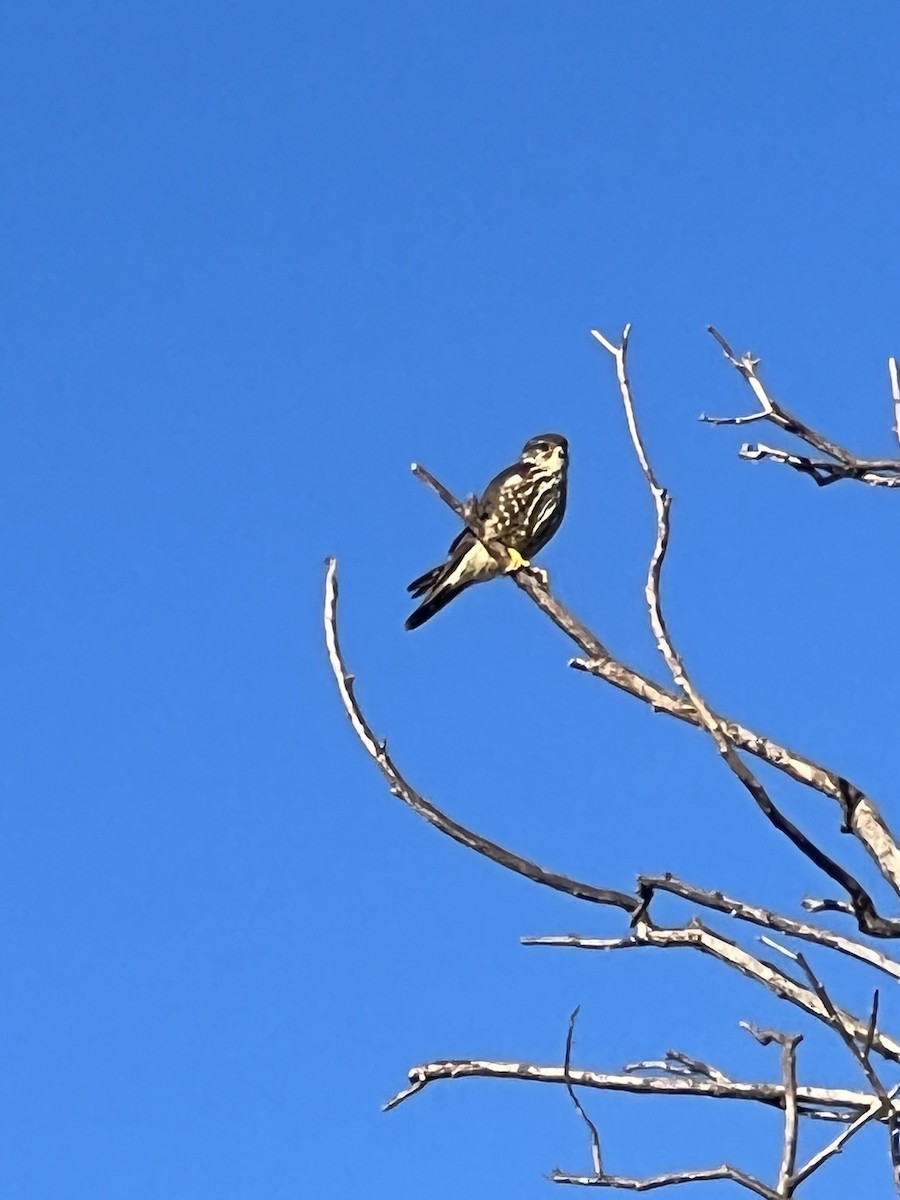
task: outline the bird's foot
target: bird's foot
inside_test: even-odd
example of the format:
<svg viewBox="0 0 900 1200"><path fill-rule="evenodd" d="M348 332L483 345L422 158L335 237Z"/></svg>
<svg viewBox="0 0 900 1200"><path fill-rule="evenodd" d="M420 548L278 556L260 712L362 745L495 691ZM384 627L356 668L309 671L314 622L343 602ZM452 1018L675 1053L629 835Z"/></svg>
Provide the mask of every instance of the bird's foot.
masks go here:
<svg viewBox="0 0 900 1200"><path fill-rule="evenodd" d="M531 564L515 549L506 547L507 562L505 568L505 573L513 573L522 569L531 569Z"/></svg>
<svg viewBox="0 0 900 1200"><path fill-rule="evenodd" d="M545 589L549 589L549 575L546 570L535 565L523 557L519 551L506 547L507 558L506 573L514 573L520 570L525 570Z"/></svg>

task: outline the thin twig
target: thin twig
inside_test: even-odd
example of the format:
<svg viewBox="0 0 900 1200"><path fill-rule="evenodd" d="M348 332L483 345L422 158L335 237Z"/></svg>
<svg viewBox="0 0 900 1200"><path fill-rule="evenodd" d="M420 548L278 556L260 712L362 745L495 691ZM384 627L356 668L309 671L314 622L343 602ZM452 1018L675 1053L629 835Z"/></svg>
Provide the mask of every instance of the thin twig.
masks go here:
<svg viewBox="0 0 900 1200"><path fill-rule="evenodd" d="M573 1045L575 1025L580 1009L580 1005L572 1013L569 1020L565 1049L564 1070L565 1083L566 1089L575 1107L588 1129L590 1138L592 1161L595 1176L599 1178L603 1175L602 1159L600 1137L596 1126L590 1118L575 1091L571 1075L571 1057Z"/></svg>
<svg viewBox="0 0 900 1200"><path fill-rule="evenodd" d="M875 1120L884 1119L884 1107L880 1098L875 1098L870 1107L861 1113L827 1145L810 1158L807 1163L796 1171L791 1181L794 1189L833 1156L841 1152L848 1141L853 1137L866 1125ZM900 1085L896 1085L888 1094L892 1102L900 1090Z"/></svg>
<svg viewBox="0 0 900 1200"><path fill-rule="evenodd" d="M677 1076L700 1077L723 1083L732 1082L727 1075L711 1065L677 1050L667 1050L664 1060L648 1060L626 1064L623 1069L627 1072L645 1072L649 1070L657 1070Z"/></svg>
<svg viewBox="0 0 900 1200"><path fill-rule="evenodd" d="M776 1188L779 1195L789 1197L793 1191L792 1177L795 1169L799 1128L799 1115L797 1093L796 1058L796 1047L802 1039L802 1035L791 1035L775 1030L760 1030L751 1023L741 1021L741 1026L749 1031L760 1044L765 1046L774 1042L780 1046L782 1074L784 1089L784 1130L782 1155Z"/></svg>

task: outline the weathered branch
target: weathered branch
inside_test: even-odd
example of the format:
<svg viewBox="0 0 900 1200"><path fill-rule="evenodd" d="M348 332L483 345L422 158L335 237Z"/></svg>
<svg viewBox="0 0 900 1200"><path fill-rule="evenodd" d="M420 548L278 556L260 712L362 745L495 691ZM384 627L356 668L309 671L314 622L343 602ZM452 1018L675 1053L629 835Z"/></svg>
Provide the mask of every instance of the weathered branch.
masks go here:
<svg viewBox="0 0 900 1200"><path fill-rule="evenodd" d="M720 345L727 359L747 382L760 405L760 411L743 417L710 417L702 415L701 420L714 425L741 425L760 420L770 422L785 432L800 439L826 457L814 458L759 444L744 444L739 451L740 457L750 460L768 459L788 466L811 477L820 487L845 479L852 479L871 485L891 488L900 486L900 459L873 459L861 458L808 426L769 395L758 374L759 359L748 353L738 358L722 334L710 325L708 331ZM897 383L897 360L891 357L889 364L896 429L900 429L900 387Z"/></svg>
<svg viewBox="0 0 900 1200"><path fill-rule="evenodd" d="M543 885L585 901L620 908L627 912L635 912L639 903L634 897L614 890L602 888L550 871L455 822L419 793L407 782L387 751L387 743L376 738L359 705L354 692L354 676L347 670L339 645L337 623L338 584L336 559L328 560L325 587L324 624L328 656L345 711L358 738L389 784L391 792L447 836L504 867Z"/></svg>
<svg viewBox="0 0 900 1200"><path fill-rule="evenodd" d="M793 1188L792 1183L796 1159L799 1130L799 1113L797 1096L796 1047L802 1039L802 1035L789 1035L776 1030L761 1030L748 1021L740 1023L763 1047L775 1043L780 1046L781 1054L782 1077L784 1088L784 1130L782 1156L776 1187L778 1195L788 1197L792 1195Z"/></svg>
<svg viewBox="0 0 900 1200"><path fill-rule="evenodd" d="M832 1157L841 1152L848 1141L873 1120L885 1120L883 1101L876 1097L868 1109L862 1112L825 1147L810 1158L794 1175L791 1182L795 1188ZM900 1085L896 1085L889 1094L892 1112L894 1108L893 1101L900 1089Z"/></svg>
<svg viewBox="0 0 900 1200"><path fill-rule="evenodd" d="M855 784L819 763L713 711L721 730L736 749L745 751L837 802L842 810L842 832L850 833L858 839L896 893L900 896L900 847L875 803ZM554 621L577 642L589 657L571 660L570 665L602 678L646 703L656 710L698 727L702 724L691 703L610 656L607 652L597 653L593 646L577 637L543 600L543 593L533 581L531 585L519 584ZM856 916L861 929L872 936L889 938L900 935L900 922L869 912Z"/></svg>
<svg viewBox="0 0 900 1200"><path fill-rule="evenodd" d="M677 1095L754 1102L780 1110L784 1108L785 1095L783 1083L764 1083L716 1080L677 1076L645 1077L628 1074L615 1074L514 1061L467 1059L435 1060L415 1066L408 1071L409 1085L389 1099L382 1107L385 1112L394 1109L435 1082L472 1078L504 1079L566 1086L566 1080L580 1087L638 1095ZM847 1121L869 1111L876 1099L872 1094L854 1089L838 1089L798 1085L797 1098L801 1114L812 1119ZM886 1120L882 1115L873 1119Z"/></svg>
<svg viewBox="0 0 900 1200"><path fill-rule="evenodd" d="M640 875L638 882L641 895L649 902L654 892L664 891L735 918L810 942L821 945L868 964L900 981L900 963L866 945L814 925L784 916L771 910L747 904L721 892L701 889L668 873L664 875ZM845 905L844 911L849 910L852 916L852 907Z"/></svg>
<svg viewBox="0 0 900 1200"><path fill-rule="evenodd" d="M667 1050L663 1060L645 1060L624 1065L625 1072L645 1072L649 1070L657 1070L680 1077L699 1077L724 1083L732 1082L725 1073L705 1062L678 1050Z"/></svg>
<svg viewBox="0 0 900 1200"><path fill-rule="evenodd" d="M875 993L871 1017L861 1039L857 1029L848 1024L845 1014L834 1004L827 990L803 955L765 939L774 948L798 963L805 974L827 1014L828 1022L832 1026L862 1069L881 1105L882 1111L888 1116L889 1138L889 1148L895 1192L900 1195L900 1121L892 1103L891 1097L871 1061L871 1052L874 1047L875 1031L878 1009L878 992Z"/></svg>
<svg viewBox="0 0 900 1200"><path fill-rule="evenodd" d="M637 921L629 935L621 938L591 938L571 934L531 936L521 938L523 945L559 947L604 951L650 947L659 949L690 948L712 957L765 987L778 997L795 1005L811 1016L831 1026L832 1020L827 1008L816 994L768 962L756 957L744 948L717 933L694 918L685 927L659 928L644 920ZM900 1042L881 1032L873 1032L872 1049L882 1057L900 1063ZM838 1010L846 1028L857 1038L866 1038L869 1024L842 1010Z"/></svg>
<svg viewBox="0 0 900 1200"><path fill-rule="evenodd" d="M592 1163L594 1170L594 1175L599 1178L603 1176L602 1156L599 1132L576 1094L571 1074L571 1059L574 1037L575 1025L579 1011L577 1006L570 1017L566 1040L564 1064L564 1080L566 1088L576 1110L588 1129L591 1148Z"/></svg>
<svg viewBox="0 0 900 1200"><path fill-rule="evenodd" d="M568 1175L557 1170L550 1175L552 1182L571 1185L606 1188L636 1192L645 1192L688 1183L728 1180L737 1184L766 1200L780 1200L780 1195L758 1179L729 1164L723 1164L718 1167L667 1173L642 1179L630 1177L605 1175L601 1177Z"/></svg>

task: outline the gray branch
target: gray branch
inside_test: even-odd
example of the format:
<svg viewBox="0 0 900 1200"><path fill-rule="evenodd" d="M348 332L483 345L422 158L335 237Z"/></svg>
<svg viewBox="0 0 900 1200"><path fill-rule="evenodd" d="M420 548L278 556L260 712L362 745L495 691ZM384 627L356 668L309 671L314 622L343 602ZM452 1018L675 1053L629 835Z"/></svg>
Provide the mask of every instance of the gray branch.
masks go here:
<svg viewBox="0 0 900 1200"><path fill-rule="evenodd" d="M712 417L701 415L700 420L710 424L740 426L756 421L767 421L790 435L797 437L825 457L812 457L761 444L744 443L739 452L740 457L751 461L768 460L785 465L812 478L820 487L844 480L855 480L873 486L892 488L900 486L900 459L882 459L862 458L808 426L769 395L758 374L760 359L749 353L738 357L721 333L712 325L707 330L720 345L727 359L748 383L761 408L758 412L738 417ZM896 357L888 360L896 431L900 429L900 386Z"/></svg>

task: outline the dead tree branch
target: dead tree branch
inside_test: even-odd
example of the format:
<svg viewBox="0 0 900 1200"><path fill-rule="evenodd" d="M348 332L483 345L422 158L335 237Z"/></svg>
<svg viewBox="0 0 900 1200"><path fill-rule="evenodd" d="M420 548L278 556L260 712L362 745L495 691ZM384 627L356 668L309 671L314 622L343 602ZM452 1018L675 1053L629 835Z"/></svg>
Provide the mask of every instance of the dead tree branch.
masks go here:
<svg viewBox="0 0 900 1200"><path fill-rule="evenodd" d="M846 1022L846 1014L839 1010L832 1000L826 988L803 955L765 939L768 943L785 955L798 963L806 976L827 1014L828 1022L837 1033L861 1068L881 1104L881 1112L887 1116L889 1127L889 1148L895 1192L900 1196L900 1121L892 1103L891 1097L871 1061L871 1051L874 1047L875 1028L878 1010L878 991L874 997L871 1017L861 1039L858 1030Z"/></svg>
<svg viewBox="0 0 900 1200"><path fill-rule="evenodd" d="M761 1030L748 1021L740 1024L762 1045L779 1044L781 1051L781 1061L784 1090L784 1110L785 1114L782 1156L776 1188L778 1195L789 1197L793 1193L792 1181L796 1160L799 1129L799 1114L797 1094L796 1047L802 1039L802 1035L790 1035L774 1030Z"/></svg>
<svg viewBox="0 0 900 1200"><path fill-rule="evenodd" d="M629 1177L605 1175L601 1177L568 1175L558 1171L553 1172L550 1177L554 1183L606 1188L637 1192L645 1192L688 1183L728 1180L767 1200L781 1200L781 1195L756 1178L729 1164L723 1164L718 1167L674 1172L641 1179Z"/></svg>
<svg viewBox="0 0 900 1200"><path fill-rule="evenodd" d="M870 1107L862 1113L826 1146L810 1158L792 1177L792 1183L795 1188L832 1157L842 1151L847 1142L865 1126L874 1120L884 1120L884 1107L882 1101L876 1097ZM893 1112L894 1106L893 1101L900 1089L900 1084L892 1089L889 1095Z"/></svg>
<svg viewBox="0 0 900 1200"><path fill-rule="evenodd" d="M564 1064L564 1078L566 1089L578 1113L587 1127L590 1139L592 1162L595 1177L599 1178L603 1176L602 1156L599 1132L576 1094L571 1074L571 1059L574 1037L575 1025L579 1011L577 1006L570 1017L566 1041Z"/></svg>
<svg viewBox="0 0 900 1200"><path fill-rule="evenodd" d="M759 377L758 370L761 361L750 353L738 357L721 333L712 325L707 330L720 345L727 359L747 382L760 405L760 411L741 417L712 417L701 415L700 420L713 425L742 425L757 421L766 421L801 440L825 457L816 458L760 444L745 443L740 449L739 457L749 460L769 460L783 464L811 477L820 487L845 479L852 479L871 485L891 488L900 486L900 459L872 459L860 458L807 425L771 397ZM900 429L900 392L896 358L890 358L889 370L894 408L895 430Z"/></svg>
<svg viewBox="0 0 900 1200"><path fill-rule="evenodd" d="M619 938L592 938L572 934L528 936L521 939L523 945L573 948L586 950L607 951L644 948L669 949L693 949L713 958L766 988L778 997L793 1004L811 1016L833 1028L833 1020L824 1004L814 991L804 986L771 963L756 957L744 948L720 935L694 918L685 927L659 928L639 919L628 936ZM871 1048L882 1057L893 1062L900 1062L900 1042L882 1032L874 1032ZM866 1038L869 1024L842 1010L838 1010L846 1026L856 1038Z"/></svg>
<svg viewBox="0 0 900 1200"><path fill-rule="evenodd" d="M636 911L639 902L633 897L610 889L605 889L546 870L534 862L514 853L455 822L419 793L408 783L388 753L386 741L377 739L357 702L354 690L355 676L347 670L339 644L337 624L338 585L336 559L328 560L326 576L324 619L328 656L345 711L358 738L389 784L391 792L447 836L504 867L543 885L585 901L620 908L627 912Z"/></svg>
<svg viewBox="0 0 900 1200"><path fill-rule="evenodd" d="M638 1095L677 1095L754 1102L783 1111L785 1095L783 1083L760 1083L673 1076L637 1076L630 1074L612 1074L561 1066L547 1066L523 1062L470 1059L435 1060L415 1066L408 1071L409 1086L392 1096L382 1107L385 1112L392 1110L423 1090L431 1083L469 1078L485 1078L560 1085L565 1086L566 1080L580 1087ZM874 1103L881 1104L873 1094L853 1089L837 1089L798 1085L797 1094L801 1114L812 1119L849 1122L870 1111ZM884 1121L884 1114L868 1117Z"/></svg>
<svg viewBox="0 0 900 1200"><path fill-rule="evenodd" d="M738 919L829 948L872 966L895 979L900 980L900 963L866 945L814 925L789 918L770 910L748 904L717 891L701 889L668 873L664 875L641 875L638 880L639 892L649 904L654 892L663 891Z"/></svg>

